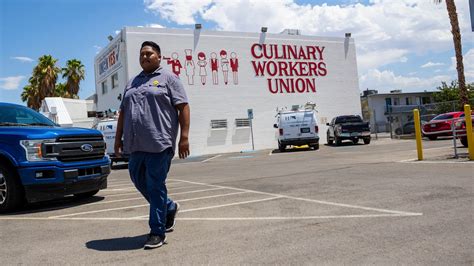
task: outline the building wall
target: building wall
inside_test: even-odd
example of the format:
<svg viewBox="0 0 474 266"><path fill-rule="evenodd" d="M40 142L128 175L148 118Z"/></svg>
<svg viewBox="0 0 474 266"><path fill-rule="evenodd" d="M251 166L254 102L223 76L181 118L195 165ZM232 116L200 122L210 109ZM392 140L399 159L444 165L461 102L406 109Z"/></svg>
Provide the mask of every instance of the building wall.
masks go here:
<svg viewBox="0 0 474 266"><path fill-rule="evenodd" d="M247 118L247 109L253 109L253 130L256 149L277 148L276 131L272 126L275 122L276 108L289 107L311 101L316 103L319 117L321 144L326 142L326 121L330 121L335 115L350 114L361 114L359 96L357 67L354 40L350 38L325 38L310 36L255 33L220 32L212 31L136 28L125 28L121 33L125 54L122 69L127 71L122 76L133 77L141 71L138 59L139 47L144 40L156 41L161 47L163 59L160 65L171 70L171 65L166 58L171 58L175 52L182 66L186 65L185 50L190 49L195 68L193 85L188 79L185 67L179 74L187 92L191 109L191 123L190 136L191 150L194 155L248 150L252 149L250 128L237 128L234 120L238 118ZM126 82L121 79L120 90L104 97L98 90L98 110L118 107L119 103L115 98L122 92ZM311 75L291 75L290 67L273 73L273 66L287 66L292 64L305 68L314 67ZM279 50L279 58L273 57L269 59L259 58L262 53L259 49L264 46L275 45ZM210 58L214 52L218 60L218 84L214 84L212 74ZM220 55L222 50L226 51L229 62L228 69L228 84L224 83L223 61ZM238 80L234 81L230 61L233 52L238 59ZM228 124L227 129L211 129L212 119L226 119ZM289 49L288 45L299 50L297 58L286 58L283 53L283 49ZM292 88L275 91L275 83L291 84L291 79L298 84ZM263 73L256 71L254 66L265 62L271 66L268 72ZM200 73L204 74L203 68L206 73L206 83L202 85ZM205 60L198 60L198 55L202 52L205 56Z"/></svg>

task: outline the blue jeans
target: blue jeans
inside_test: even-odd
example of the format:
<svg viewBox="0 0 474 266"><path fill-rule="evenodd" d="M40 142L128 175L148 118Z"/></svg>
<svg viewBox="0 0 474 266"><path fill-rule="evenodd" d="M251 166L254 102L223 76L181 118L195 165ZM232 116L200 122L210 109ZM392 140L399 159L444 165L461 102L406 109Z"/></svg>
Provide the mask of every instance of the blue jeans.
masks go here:
<svg viewBox="0 0 474 266"><path fill-rule="evenodd" d="M166 179L171 163L174 154L171 148L169 148L159 153L137 152L131 153L129 160L129 171L132 181L135 186L150 204L149 217L149 224L151 231L150 233L154 235L165 236L167 211L173 211L176 209L176 205L171 199L167 197Z"/></svg>

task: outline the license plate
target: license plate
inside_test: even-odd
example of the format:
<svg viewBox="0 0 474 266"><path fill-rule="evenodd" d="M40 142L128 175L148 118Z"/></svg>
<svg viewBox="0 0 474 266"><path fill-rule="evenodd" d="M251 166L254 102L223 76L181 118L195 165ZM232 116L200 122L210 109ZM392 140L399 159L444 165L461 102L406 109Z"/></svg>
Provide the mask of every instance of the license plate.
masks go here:
<svg viewBox="0 0 474 266"><path fill-rule="evenodd" d="M310 132L310 128L301 128L301 133L309 133Z"/></svg>

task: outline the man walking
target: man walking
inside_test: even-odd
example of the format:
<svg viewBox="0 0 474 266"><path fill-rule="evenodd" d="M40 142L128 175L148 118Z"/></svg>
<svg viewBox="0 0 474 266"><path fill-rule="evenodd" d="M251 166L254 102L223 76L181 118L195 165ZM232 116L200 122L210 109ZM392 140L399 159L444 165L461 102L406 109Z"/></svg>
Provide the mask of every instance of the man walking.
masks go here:
<svg viewBox="0 0 474 266"><path fill-rule="evenodd" d="M164 244L166 239L165 233L172 231L175 223L175 217L179 209L179 204L174 202L167 196L166 179L175 150L175 145L179 126L180 128L180 136L178 148L179 157L183 159L189 155L189 143L188 139L190 119L190 111L186 94L182 83L175 74L160 67L161 53L159 45L150 41L146 41L141 45L139 61L143 71L134 78L130 80L124 91L117 126L114 149L116 155L120 157L120 152L130 154L129 163L129 173L135 186L150 204L149 219L150 233L143 248L148 249L157 248Z"/></svg>

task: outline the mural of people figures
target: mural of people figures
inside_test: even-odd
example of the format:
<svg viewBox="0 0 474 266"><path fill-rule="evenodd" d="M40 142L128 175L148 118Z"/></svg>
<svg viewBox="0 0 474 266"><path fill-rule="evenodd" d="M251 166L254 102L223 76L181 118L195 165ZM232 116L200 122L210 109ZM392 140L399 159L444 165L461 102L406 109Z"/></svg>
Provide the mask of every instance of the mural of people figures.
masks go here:
<svg viewBox="0 0 474 266"><path fill-rule="evenodd" d="M230 64L231 70L233 74L233 82L236 86L238 83L238 69L239 65L237 56L235 52L233 52L231 53Z"/></svg>
<svg viewBox="0 0 474 266"><path fill-rule="evenodd" d="M178 76L179 76L181 71L182 65L180 62L178 58L178 54L175 52L173 52L171 56L171 58L167 57L163 57L163 59L167 60L167 64L170 65L171 65L172 72Z"/></svg>
<svg viewBox="0 0 474 266"><path fill-rule="evenodd" d="M217 55L214 51L213 53L212 51L210 61L212 76L213 83L214 85L218 85L218 73L217 75L218 67L218 62Z"/></svg>
<svg viewBox="0 0 474 266"><path fill-rule="evenodd" d="M185 62L185 70L189 85L193 85L194 83L195 67L194 62L192 56L192 49L185 49L185 53L186 57Z"/></svg>
<svg viewBox="0 0 474 266"><path fill-rule="evenodd" d="M198 55L198 60L197 64L199 67L199 74L201 77L201 82L203 86L204 84L205 86L207 73L206 68L207 63L206 59L206 56L204 52L199 52Z"/></svg>
<svg viewBox="0 0 474 266"><path fill-rule="evenodd" d="M220 52L221 60L221 67L223 74L224 79L224 83L227 84L228 82L228 77L229 65L229 61L227 58L227 53L225 50L221 50Z"/></svg>

